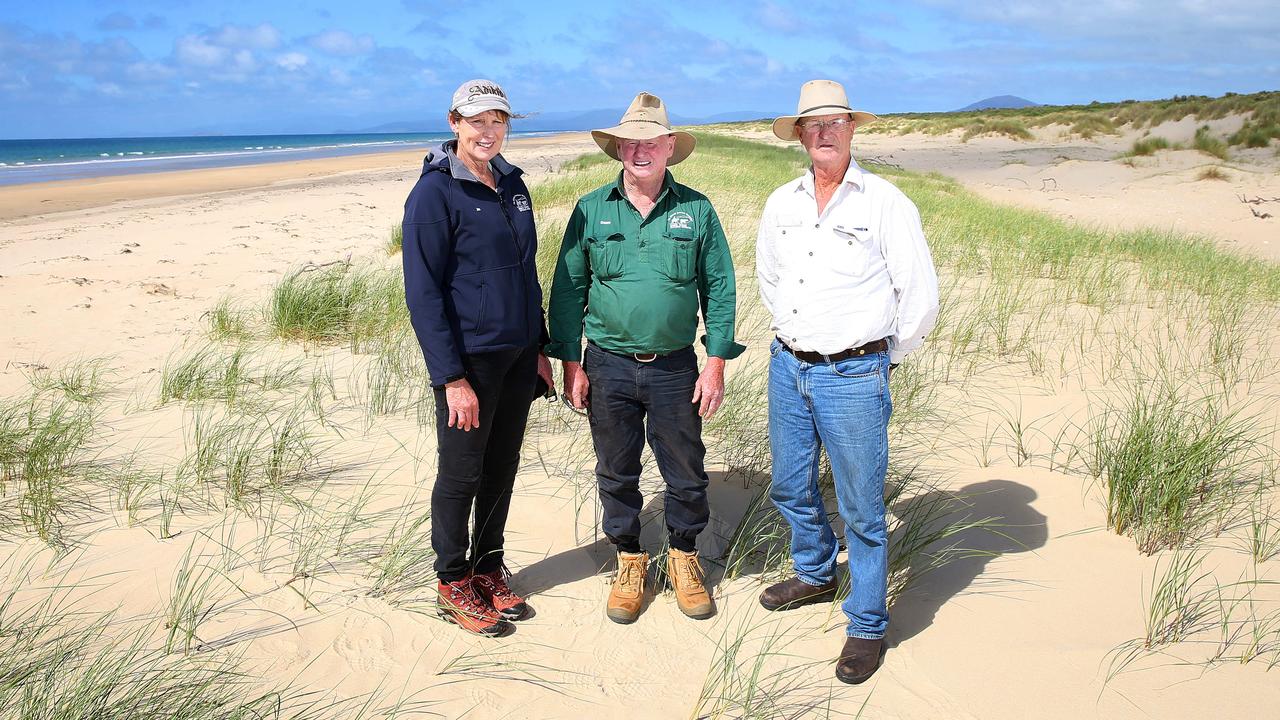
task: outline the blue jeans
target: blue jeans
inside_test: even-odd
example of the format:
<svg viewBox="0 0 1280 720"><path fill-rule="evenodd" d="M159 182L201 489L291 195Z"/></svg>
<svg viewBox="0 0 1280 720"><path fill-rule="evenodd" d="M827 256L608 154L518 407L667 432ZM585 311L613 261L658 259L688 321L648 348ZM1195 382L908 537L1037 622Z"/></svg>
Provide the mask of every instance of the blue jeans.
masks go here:
<svg viewBox="0 0 1280 720"><path fill-rule="evenodd" d="M791 553L798 578L815 586L834 580L839 545L826 513L818 484L820 451L825 446L831 462L839 511L845 525L851 590L842 607L848 619L847 635L875 640L883 637L888 624L887 595L888 542L884 500L884 487L888 455L887 428L892 409L888 385L889 359L887 351L831 363L808 364L785 351L776 339L771 346L769 382L769 427L773 461L771 498L792 529Z"/></svg>
<svg viewBox="0 0 1280 720"><path fill-rule="evenodd" d="M647 363L603 350L593 344L588 344L582 364L589 380L589 420L597 457L596 476L603 513L603 531L623 551L640 552L642 497L639 487L642 448L647 438L665 485L664 510L670 546L687 552L696 549L696 538L709 522L708 479L704 469L705 447L701 438L702 426L696 404L691 401L699 370L694 350L689 347Z"/></svg>

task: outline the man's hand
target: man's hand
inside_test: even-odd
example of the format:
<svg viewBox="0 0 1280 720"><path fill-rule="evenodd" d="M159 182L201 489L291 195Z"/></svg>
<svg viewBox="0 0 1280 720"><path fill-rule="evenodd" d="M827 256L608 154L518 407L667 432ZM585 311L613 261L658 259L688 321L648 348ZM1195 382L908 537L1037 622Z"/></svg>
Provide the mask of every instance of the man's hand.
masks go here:
<svg viewBox="0 0 1280 720"><path fill-rule="evenodd" d="M448 426L457 428L469 432L472 428L479 428L479 413L478 398L467 379L461 379L445 384L445 394L449 412Z"/></svg>
<svg viewBox="0 0 1280 720"><path fill-rule="evenodd" d="M548 386L550 392L554 393L556 389L552 368L549 359L543 354L539 352L538 359L538 367L537 371L538 375Z"/></svg>
<svg viewBox="0 0 1280 720"><path fill-rule="evenodd" d="M563 375L564 391L573 407L580 409L585 409L590 384L586 374L583 370L580 362L563 361Z"/></svg>
<svg viewBox="0 0 1280 720"><path fill-rule="evenodd" d="M698 415L708 421L718 410L722 405L724 394L724 371L725 359L717 357L709 357L695 385L692 402L699 404Z"/></svg>

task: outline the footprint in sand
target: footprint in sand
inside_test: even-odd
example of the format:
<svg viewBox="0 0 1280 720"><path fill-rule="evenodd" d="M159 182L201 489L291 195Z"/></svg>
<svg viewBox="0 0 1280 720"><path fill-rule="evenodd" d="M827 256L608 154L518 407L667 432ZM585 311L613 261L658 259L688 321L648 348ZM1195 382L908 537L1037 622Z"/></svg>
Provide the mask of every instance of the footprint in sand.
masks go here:
<svg viewBox="0 0 1280 720"><path fill-rule="evenodd" d="M362 672L377 672L384 673L390 670L394 664L387 650L395 642L387 625L379 620L365 615L354 615L344 623L343 631L335 640L332 647L337 654L354 670Z"/></svg>

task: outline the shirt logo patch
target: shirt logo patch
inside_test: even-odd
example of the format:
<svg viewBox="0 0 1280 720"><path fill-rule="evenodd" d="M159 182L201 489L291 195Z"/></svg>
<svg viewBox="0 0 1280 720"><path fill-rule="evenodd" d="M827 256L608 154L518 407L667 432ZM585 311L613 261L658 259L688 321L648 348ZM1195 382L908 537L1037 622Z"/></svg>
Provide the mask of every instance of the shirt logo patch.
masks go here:
<svg viewBox="0 0 1280 720"><path fill-rule="evenodd" d="M668 219L669 223L669 229L692 229L693 225L693 219L689 214L681 211L678 211L671 214Z"/></svg>
<svg viewBox="0 0 1280 720"><path fill-rule="evenodd" d="M513 196L512 200L513 204L518 211L527 212L532 208L528 197L522 194L518 194Z"/></svg>

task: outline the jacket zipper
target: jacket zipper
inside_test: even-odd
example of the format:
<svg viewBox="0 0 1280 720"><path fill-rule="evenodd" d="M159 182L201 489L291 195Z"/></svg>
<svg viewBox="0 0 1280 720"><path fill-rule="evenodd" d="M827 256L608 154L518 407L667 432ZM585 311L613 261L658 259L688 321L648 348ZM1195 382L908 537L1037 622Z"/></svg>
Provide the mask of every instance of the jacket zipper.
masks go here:
<svg viewBox="0 0 1280 720"><path fill-rule="evenodd" d="M504 193L496 189L494 191L498 198L500 208L508 225L515 246L520 256L522 294L524 309L524 321L527 325L529 318L528 302L529 298L524 250L519 240L518 234L507 208L507 204Z"/></svg>

